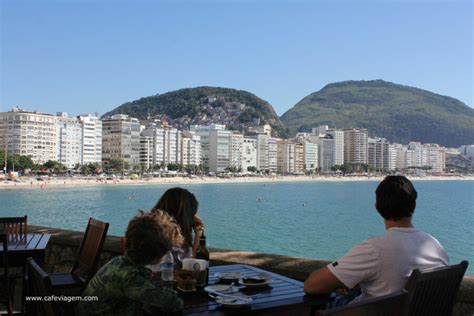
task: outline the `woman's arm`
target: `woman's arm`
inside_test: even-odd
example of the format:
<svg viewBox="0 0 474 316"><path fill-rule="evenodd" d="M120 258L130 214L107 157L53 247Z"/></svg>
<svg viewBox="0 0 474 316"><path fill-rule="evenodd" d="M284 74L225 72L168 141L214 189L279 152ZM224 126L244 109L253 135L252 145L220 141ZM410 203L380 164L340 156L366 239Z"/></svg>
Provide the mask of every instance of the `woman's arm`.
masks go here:
<svg viewBox="0 0 474 316"><path fill-rule="evenodd" d="M194 259L196 257L196 253L199 246L200 239L203 233L204 229L204 224L201 218L197 215L195 215L194 218L194 223L195 221L194 228L194 233L195 231L194 239L192 247L193 255Z"/></svg>

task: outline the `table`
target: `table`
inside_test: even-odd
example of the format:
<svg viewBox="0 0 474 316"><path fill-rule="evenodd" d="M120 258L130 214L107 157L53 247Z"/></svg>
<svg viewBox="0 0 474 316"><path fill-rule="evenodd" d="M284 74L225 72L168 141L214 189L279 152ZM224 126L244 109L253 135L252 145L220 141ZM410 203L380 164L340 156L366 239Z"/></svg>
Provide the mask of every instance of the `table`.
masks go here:
<svg viewBox="0 0 474 316"><path fill-rule="evenodd" d="M8 262L9 266L14 267L24 267L26 263L27 258L31 257L40 265L44 265L45 261L45 250L48 244L51 234L41 233L28 233L25 241L25 238L20 239L16 240L10 240L8 243ZM2 255L3 249L0 249L0 258Z"/></svg>
<svg viewBox="0 0 474 316"><path fill-rule="evenodd" d="M327 295L314 296L305 294L303 288L303 283L292 279L251 266L239 264L210 267L210 271L209 284L215 284L218 280L214 275L218 272L238 272L247 276L254 276L261 273L267 273L271 275L273 280L269 286L261 288L247 289L241 289L241 292L248 295L253 295L253 302L248 306L240 308L235 308L223 307L217 303L202 290L196 292L186 293L178 292L184 303L184 309L181 315L210 315L214 316L233 315L311 315L312 311L324 307L325 304L331 300ZM146 311L150 312L149 306ZM151 314L156 313L152 310Z"/></svg>

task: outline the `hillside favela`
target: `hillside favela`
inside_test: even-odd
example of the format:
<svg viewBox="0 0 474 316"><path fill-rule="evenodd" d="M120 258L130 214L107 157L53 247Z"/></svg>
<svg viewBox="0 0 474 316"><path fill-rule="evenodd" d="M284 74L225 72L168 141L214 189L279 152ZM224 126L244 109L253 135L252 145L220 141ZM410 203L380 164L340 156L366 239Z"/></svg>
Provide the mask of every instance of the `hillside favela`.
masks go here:
<svg viewBox="0 0 474 316"><path fill-rule="evenodd" d="M211 1L107 1L42 2L5 0L1 2L0 171L0 315L193 315L223 316L248 315L474 316L474 110L472 100L472 1L411 2L233 1L225 4Z"/></svg>

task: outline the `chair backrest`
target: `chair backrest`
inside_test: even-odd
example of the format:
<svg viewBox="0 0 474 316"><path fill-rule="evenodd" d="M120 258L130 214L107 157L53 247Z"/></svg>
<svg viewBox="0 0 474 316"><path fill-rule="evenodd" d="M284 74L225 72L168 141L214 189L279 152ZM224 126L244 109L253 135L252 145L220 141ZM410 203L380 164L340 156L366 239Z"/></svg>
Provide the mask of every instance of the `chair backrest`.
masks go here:
<svg viewBox="0 0 474 316"><path fill-rule="evenodd" d="M27 217L26 215L23 217L0 217L0 233L6 234L9 240L15 240L19 241L24 240L26 243L26 239L25 237L28 233Z"/></svg>
<svg viewBox="0 0 474 316"><path fill-rule="evenodd" d="M330 316L328 315L335 316L398 316L402 315L408 296L407 292L402 290L394 293L369 299L359 302L326 310L319 311L319 315Z"/></svg>
<svg viewBox="0 0 474 316"><path fill-rule="evenodd" d="M29 286L29 295L35 297L42 297L52 295L52 285L50 277L34 260L32 257L27 259L27 270ZM35 307L39 308L39 315L52 316L60 314L59 307L55 304L50 301L46 300L40 301L34 301Z"/></svg>
<svg viewBox="0 0 474 316"><path fill-rule="evenodd" d="M3 267L4 272L2 276L2 285L3 283L5 289L9 288L9 275L8 254L8 242L7 235L5 234L0 234L0 242L2 246L2 259L1 264L0 266Z"/></svg>
<svg viewBox="0 0 474 316"><path fill-rule="evenodd" d="M0 236L0 243L2 251L2 257L0 263L0 267L3 267L3 275L0 276L0 301L7 305L7 315L13 315L13 310L11 294L11 288L9 272L8 257L8 239L7 235L2 233Z"/></svg>
<svg viewBox="0 0 474 316"><path fill-rule="evenodd" d="M415 269L412 273L405 287L409 294L408 299L408 315L451 315L455 298L468 265L468 261L462 261L460 264L438 268L422 271Z"/></svg>
<svg viewBox="0 0 474 316"><path fill-rule="evenodd" d="M87 284L94 275L97 269L100 257L109 226L109 223L106 223L90 218L83 238L79 250L74 266L72 268L71 272L82 279Z"/></svg>

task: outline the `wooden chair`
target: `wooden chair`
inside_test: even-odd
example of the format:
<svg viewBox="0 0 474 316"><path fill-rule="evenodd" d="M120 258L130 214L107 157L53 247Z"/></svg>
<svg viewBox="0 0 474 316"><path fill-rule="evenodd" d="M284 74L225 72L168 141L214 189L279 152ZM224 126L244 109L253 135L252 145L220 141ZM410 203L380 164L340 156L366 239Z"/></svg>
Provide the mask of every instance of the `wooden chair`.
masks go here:
<svg viewBox="0 0 474 316"><path fill-rule="evenodd" d="M53 290L50 276L35 262L33 258L27 258L27 272L29 284L29 295L35 297L42 297L49 296L53 294ZM28 310L30 315L37 315L52 316L61 315L61 311L58 304L53 304L53 302L47 300L38 301L30 302Z"/></svg>
<svg viewBox="0 0 474 316"><path fill-rule="evenodd" d="M59 291L67 289L73 289L82 291L94 275L97 269L100 257L109 226L109 224L90 218L83 238L80 246L76 260L70 272L66 273L58 273L50 274L53 289Z"/></svg>
<svg viewBox="0 0 474 316"><path fill-rule="evenodd" d="M13 290L11 282L9 273L8 256L8 240L6 234L0 234L0 242L2 246L2 259L3 275L0 276L0 302L6 306L7 310L7 315L11 316L13 313L12 294Z"/></svg>
<svg viewBox="0 0 474 316"><path fill-rule="evenodd" d="M15 241L22 240L27 241L26 237L28 233L27 217L26 215L23 217L0 217L0 233L6 234L10 241L17 240Z"/></svg>
<svg viewBox="0 0 474 316"><path fill-rule="evenodd" d="M468 261L462 261L460 264L438 268L422 271L415 269L412 273L405 287L408 293L408 315L414 315L418 316L429 315L440 315L447 316L451 315L457 293L468 265Z"/></svg>
<svg viewBox="0 0 474 316"><path fill-rule="evenodd" d="M326 310L319 311L319 315L324 316L398 316L402 315L409 295L403 290L398 292L386 295L365 300L363 302L359 302L347 305Z"/></svg>

